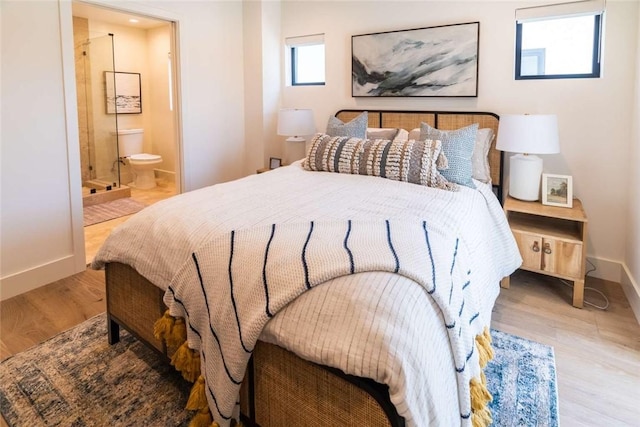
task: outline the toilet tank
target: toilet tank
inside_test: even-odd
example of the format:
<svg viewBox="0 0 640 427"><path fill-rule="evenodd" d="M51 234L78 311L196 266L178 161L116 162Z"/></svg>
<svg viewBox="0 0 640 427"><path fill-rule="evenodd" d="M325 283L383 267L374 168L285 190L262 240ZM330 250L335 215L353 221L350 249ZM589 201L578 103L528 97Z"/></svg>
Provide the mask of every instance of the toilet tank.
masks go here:
<svg viewBox="0 0 640 427"><path fill-rule="evenodd" d="M143 152L143 129L122 129L118 131L118 151L120 157L128 157L134 154L139 154Z"/></svg>

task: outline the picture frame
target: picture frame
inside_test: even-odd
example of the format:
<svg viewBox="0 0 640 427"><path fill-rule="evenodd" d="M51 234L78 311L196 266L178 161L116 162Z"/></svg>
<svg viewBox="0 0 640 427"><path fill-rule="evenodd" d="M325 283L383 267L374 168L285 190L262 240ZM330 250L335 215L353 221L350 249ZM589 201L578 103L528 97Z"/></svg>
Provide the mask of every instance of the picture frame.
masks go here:
<svg viewBox="0 0 640 427"><path fill-rule="evenodd" d="M542 204L552 206L572 208L573 204L573 189L572 176L567 175L549 174L542 174Z"/></svg>
<svg viewBox="0 0 640 427"><path fill-rule="evenodd" d="M141 73L119 72L105 71L105 88L106 114L142 114L141 86Z"/></svg>
<svg viewBox="0 0 640 427"><path fill-rule="evenodd" d="M466 23L357 35L352 36L352 97L478 97L478 87L479 29L480 25L479 21Z"/></svg>
<svg viewBox="0 0 640 427"><path fill-rule="evenodd" d="M281 166L281 159L279 158L271 157L270 159L269 168L270 170L275 169Z"/></svg>

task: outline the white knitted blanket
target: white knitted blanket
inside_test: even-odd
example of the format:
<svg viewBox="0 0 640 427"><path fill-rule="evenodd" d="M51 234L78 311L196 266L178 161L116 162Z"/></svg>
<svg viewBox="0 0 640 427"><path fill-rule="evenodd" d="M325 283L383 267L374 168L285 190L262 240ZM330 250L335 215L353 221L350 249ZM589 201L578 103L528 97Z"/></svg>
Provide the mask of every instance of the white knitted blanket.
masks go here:
<svg viewBox="0 0 640 427"><path fill-rule="evenodd" d="M489 188L476 181L476 190L462 186L457 193L370 176L305 171L299 163L265 173L181 194L146 208L113 231L93 261L93 268L101 268L108 262L126 263L164 291L192 253L220 236L228 236L231 231L281 224L358 220L383 221L388 218L409 223L425 219L430 227L446 228L459 237L458 260L463 260L471 272L482 324L489 324L494 303L499 291L499 280L514 271L522 261L502 209ZM259 340L280 346L309 361L339 369L348 374L370 378L389 386L390 399L409 427L446 426L460 424L458 389L448 335L440 309L422 288L403 276L385 272L366 272L335 278L304 293L279 312L266 325Z"/></svg>
<svg viewBox="0 0 640 427"><path fill-rule="evenodd" d="M240 386L252 351L265 325L277 312L306 291L337 277L369 271L386 271L407 277L423 288L439 308L448 334L458 386L460 425L470 425L470 406L469 381L480 374L474 337L487 326L479 315L477 283L469 266L465 247L449 228L423 221L378 220L370 221L335 220L280 224L236 230L218 237L196 250L175 276L168 288L164 300L173 316L186 317L189 347L200 351L208 401L214 420L224 426L238 414L237 400Z"/></svg>

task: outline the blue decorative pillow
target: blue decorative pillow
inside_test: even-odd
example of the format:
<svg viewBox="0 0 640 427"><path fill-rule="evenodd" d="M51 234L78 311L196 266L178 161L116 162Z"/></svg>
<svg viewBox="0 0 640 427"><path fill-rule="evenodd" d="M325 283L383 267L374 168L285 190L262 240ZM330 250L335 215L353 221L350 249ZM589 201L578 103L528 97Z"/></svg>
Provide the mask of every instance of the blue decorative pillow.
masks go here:
<svg viewBox="0 0 640 427"><path fill-rule="evenodd" d="M333 137L339 136L360 138L365 140L366 136L368 123L368 113L365 111L347 123L342 122L342 121L334 116L330 116L327 126L326 134Z"/></svg>
<svg viewBox="0 0 640 427"><path fill-rule="evenodd" d="M473 173L472 160L476 137L479 125L477 123L455 130L439 130L430 126L426 123L421 123L420 132L420 140L425 140L429 139L441 141L443 152L448 160L448 169L441 170L441 174L449 181L472 188L476 188L472 180Z"/></svg>

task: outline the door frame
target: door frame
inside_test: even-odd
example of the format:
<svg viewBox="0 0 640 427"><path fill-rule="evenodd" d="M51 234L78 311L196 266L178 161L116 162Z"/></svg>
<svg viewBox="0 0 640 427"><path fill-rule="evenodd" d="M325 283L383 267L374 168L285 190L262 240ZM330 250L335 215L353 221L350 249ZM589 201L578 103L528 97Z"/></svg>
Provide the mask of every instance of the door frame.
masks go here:
<svg viewBox="0 0 640 427"><path fill-rule="evenodd" d="M63 73L67 135L67 152L69 168L69 184L73 237L73 263L75 272L85 271L86 265L82 196L81 175L78 124L78 110L76 98L72 7L71 1L58 0L60 15ZM186 64L181 55L182 49L185 45L184 19L179 14L152 6L138 3L115 3L111 0L77 0L78 2L112 10L167 21L171 27L172 77L175 124L176 182L176 194L183 193L185 180L184 172L183 131L182 113L186 104L184 94L181 89L182 85L182 75L187 75Z"/></svg>

